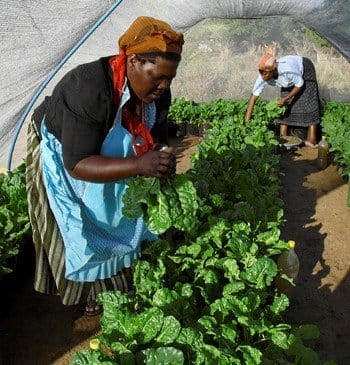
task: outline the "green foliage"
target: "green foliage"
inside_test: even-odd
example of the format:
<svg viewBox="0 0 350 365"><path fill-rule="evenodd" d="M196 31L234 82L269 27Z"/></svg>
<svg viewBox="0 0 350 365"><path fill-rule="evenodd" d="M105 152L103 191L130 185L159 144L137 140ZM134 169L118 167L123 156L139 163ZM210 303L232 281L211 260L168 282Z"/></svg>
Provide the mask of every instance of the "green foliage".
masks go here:
<svg viewBox="0 0 350 365"><path fill-rule="evenodd" d="M129 180L127 189L123 198L124 205L123 208L123 214L129 218L136 218L143 216L148 228L150 232L157 234L163 233L171 227L173 227L181 231L191 230L196 223L195 215L198 205L195 188L191 181L184 175L174 175L168 178L160 180L152 177L144 177L140 176L134 179Z"/></svg>
<svg viewBox="0 0 350 365"><path fill-rule="evenodd" d="M179 124L186 123L190 123L194 120L197 119L197 110L195 106L196 104L192 101L188 100L184 98L179 98L173 100L170 106L168 114L168 120Z"/></svg>
<svg viewBox="0 0 350 365"><path fill-rule="evenodd" d="M331 45L328 41L313 30L309 29L305 29L305 33L308 38L318 47L326 47L330 48L331 46Z"/></svg>
<svg viewBox="0 0 350 365"><path fill-rule="evenodd" d="M224 46L236 53L248 50L253 46L268 44L274 41L278 43L278 55L287 52L289 54L298 40L296 34L305 32L307 28L296 20L286 16L269 16L264 18L254 19L206 19L199 23L192 29L186 32L186 36L190 43L196 45L204 40L206 44L210 46L214 52ZM216 41L220 38L220 44ZM192 52L196 51L193 48Z"/></svg>
<svg viewBox="0 0 350 365"><path fill-rule="evenodd" d="M243 122L243 103L240 109L220 120L213 117L212 127L208 135L198 146L198 153L193 156L191 169L185 174L177 175L165 183L172 188L172 193L164 194L162 183L156 179L134 179L128 188L137 198L129 196L125 201L125 209L132 215L138 216L142 214L147 220L149 205L155 205L157 211L167 216L166 225L160 222L161 232L158 240L143 248L143 258L137 261L134 271L134 293L104 292L97 298L104 308L101 324L102 332L99 337L106 351L83 352L84 356L94 356L90 364L101 364L94 359L110 352L110 364L324 364L313 350L304 344L305 340L316 338L319 333L315 326L307 325L296 328L283 322L282 315L289 305L288 297L275 289L274 280L279 274L273 256L285 250L288 244L280 239L279 227L283 221L282 203L278 196L280 185L277 172L279 158L272 153L277 142L269 126L282 111L274 102L258 106L256 115L249 123ZM176 180L180 182L187 202L191 201L180 216L179 206L175 192L179 193ZM189 215L194 223L190 227L184 223ZM160 194L168 197L167 201L156 197ZM73 365L88 364L90 362L78 362ZM150 220L150 226L155 227L154 220ZM264 116L259 110L265 107Z"/></svg>
<svg viewBox="0 0 350 365"><path fill-rule="evenodd" d="M16 169L5 174L0 175L0 276L1 276L12 271L7 267L6 263L9 258L18 254L20 243L30 230L30 226L28 214L28 207L25 182L25 162Z"/></svg>
<svg viewBox="0 0 350 365"><path fill-rule="evenodd" d="M345 177L350 177L350 104L330 101L325 106L321 121L322 131L327 137L328 142L330 146L330 152L333 157L334 162L343 168L342 173Z"/></svg>

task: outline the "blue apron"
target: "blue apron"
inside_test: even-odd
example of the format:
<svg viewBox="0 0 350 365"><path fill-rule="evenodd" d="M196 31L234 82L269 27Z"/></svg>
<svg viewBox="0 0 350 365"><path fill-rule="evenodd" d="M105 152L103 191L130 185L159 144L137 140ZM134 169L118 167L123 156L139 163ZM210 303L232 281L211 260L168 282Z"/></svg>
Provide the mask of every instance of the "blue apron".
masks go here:
<svg viewBox="0 0 350 365"><path fill-rule="evenodd" d="M66 279L74 281L91 281L108 278L116 274L124 268L132 266L132 261L140 257L140 244L143 239L154 240L158 237L149 232L142 218L130 220L123 216L122 211L123 204L122 198L126 188L126 180L110 183L93 183L72 178L64 167L62 156L62 145L46 128L43 122L41 129L42 134L41 149L44 182L51 210L54 215L64 242L65 249ZM122 157L135 156L133 148L131 135L121 124L121 108L131 96L126 85L114 123L106 137L101 148L101 155L111 157ZM153 102L144 106L144 116L150 130L155 122L155 106Z"/></svg>

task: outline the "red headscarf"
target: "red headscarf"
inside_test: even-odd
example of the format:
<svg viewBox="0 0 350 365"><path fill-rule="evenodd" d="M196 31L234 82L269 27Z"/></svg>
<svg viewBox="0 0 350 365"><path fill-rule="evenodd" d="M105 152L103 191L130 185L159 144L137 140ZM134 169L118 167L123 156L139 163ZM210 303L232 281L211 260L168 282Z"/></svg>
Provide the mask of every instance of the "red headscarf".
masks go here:
<svg viewBox="0 0 350 365"><path fill-rule="evenodd" d="M127 55L154 52L173 52L181 55L183 42L183 35L173 30L170 25L160 20L149 17L142 16L137 18L119 39L119 55L110 58L109 63L113 73L113 84L115 105L119 106L122 94L126 76L126 67ZM123 120L127 128L133 136L134 148L137 155L141 155L154 148L154 142L146 123L142 120L143 112L143 106L140 100L136 106L136 113L133 113L125 107L123 109Z"/></svg>

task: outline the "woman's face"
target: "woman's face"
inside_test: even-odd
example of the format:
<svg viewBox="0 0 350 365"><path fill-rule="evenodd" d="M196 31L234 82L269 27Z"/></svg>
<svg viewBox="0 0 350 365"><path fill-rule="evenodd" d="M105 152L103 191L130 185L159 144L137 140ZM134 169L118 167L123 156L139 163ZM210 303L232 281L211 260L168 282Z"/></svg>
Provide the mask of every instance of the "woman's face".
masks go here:
<svg viewBox="0 0 350 365"><path fill-rule="evenodd" d="M261 76L264 81L268 81L269 80L274 76L275 70L260 70L259 68L259 72Z"/></svg>
<svg viewBox="0 0 350 365"><path fill-rule="evenodd" d="M172 80L176 75L176 71L179 63L160 57L158 57L153 61L138 58L138 55L129 55L127 62L127 77L131 88L138 98L146 103L150 103L156 100L163 94L165 90L169 89Z"/></svg>

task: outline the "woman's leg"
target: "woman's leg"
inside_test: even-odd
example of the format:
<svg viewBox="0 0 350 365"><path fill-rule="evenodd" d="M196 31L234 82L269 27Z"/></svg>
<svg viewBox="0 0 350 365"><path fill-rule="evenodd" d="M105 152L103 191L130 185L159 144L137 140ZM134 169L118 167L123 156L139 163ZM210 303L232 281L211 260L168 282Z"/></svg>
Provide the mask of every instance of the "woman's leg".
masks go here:
<svg viewBox="0 0 350 365"><path fill-rule="evenodd" d="M308 133L307 140L310 144L315 145L317 144L317 140L318 124L313 124L308 127Z"/></svg>
<svg viewBox="0 0 350 365"><path fill-rule="evenodd" d="M288 126L284 124L280 124L280 136L287 136L288 128Z"/></svg>

